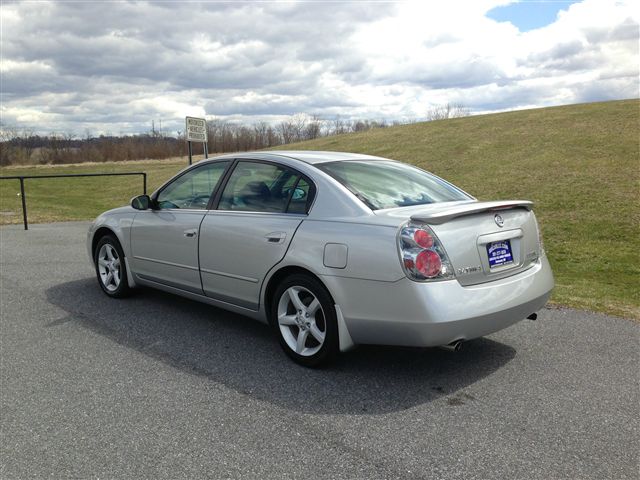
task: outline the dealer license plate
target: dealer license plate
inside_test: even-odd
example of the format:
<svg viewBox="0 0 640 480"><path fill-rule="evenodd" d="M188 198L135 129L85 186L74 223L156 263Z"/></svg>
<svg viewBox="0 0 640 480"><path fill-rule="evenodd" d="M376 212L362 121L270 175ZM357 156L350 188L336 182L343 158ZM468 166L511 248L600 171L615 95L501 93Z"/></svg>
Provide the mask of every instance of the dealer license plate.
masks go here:
<svg viewBox="0 0 640 480"><path fill-rule="evenodd" d="M513 263L513 258L510 241L508 240L503 240L505 241L493 242L486 245L489 264L490 268L511 264Z"/></svg>

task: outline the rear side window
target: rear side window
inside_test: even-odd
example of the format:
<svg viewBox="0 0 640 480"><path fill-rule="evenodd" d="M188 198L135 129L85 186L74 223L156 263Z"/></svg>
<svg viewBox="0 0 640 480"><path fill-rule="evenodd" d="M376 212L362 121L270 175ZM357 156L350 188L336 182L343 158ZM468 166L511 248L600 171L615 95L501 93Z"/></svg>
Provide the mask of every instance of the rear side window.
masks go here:
<svg viewBox="0 0 640 480"><path fill-rule="evenodd" d="M281 165L258 162L240 161L229 178L223 192L218 206L219 210L283 213L306 213L312 191L310 184L297 172Z"/></svg>
<svg viewBox="0 0 640 480"><path fill-rule="evenodd" d="M305 178L301 177L291 194L291 198L288 207L287 212L290 213L303 214L307 213L313 194L312 186Z"/></svg>
<svg viewBox="0 0 640 480"><path fill-rule="evenodd" d="M472 200L467 194L441 179L413 166L393 161L340 161L321 164L317 166L340 182L358 198L373 210L454 201Z"/></svg>

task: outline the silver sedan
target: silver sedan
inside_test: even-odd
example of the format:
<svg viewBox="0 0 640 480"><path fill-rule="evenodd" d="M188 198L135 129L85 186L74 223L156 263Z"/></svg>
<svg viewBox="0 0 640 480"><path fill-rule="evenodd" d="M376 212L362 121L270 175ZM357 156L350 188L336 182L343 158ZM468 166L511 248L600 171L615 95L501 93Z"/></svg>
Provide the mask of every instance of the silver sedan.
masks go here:
<svg viewBox="0 0 640 480"><path fill-rule="evenodd" d="M530 316L545 305L555 282L542 245L531 201L480 201L441 178L410 165L378 157L336 152L283 151L233 154L202 161L183 170L152 194L135 197L130 205L100 214L88 231L87 246L101 288L109 297L123 297L137 286L149 286L255 318L272 326L286 354L305 366L317 366L360 344L460 347L463 341L495 332Z"/></svg>

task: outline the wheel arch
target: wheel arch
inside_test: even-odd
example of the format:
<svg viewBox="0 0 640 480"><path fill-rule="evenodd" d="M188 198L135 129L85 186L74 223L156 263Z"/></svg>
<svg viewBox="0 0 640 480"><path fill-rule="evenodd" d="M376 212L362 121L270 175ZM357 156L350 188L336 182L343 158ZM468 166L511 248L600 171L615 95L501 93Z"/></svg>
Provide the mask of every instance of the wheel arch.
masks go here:
<svg viewBox="0 0 640 480"><path fill-rule="evenodd" d="M94 232L91 241L91 258L93 263L96 253L96 248L101 239L108 235L115 237L123 251L126 268L127 279L130 287L135 289L136 285L136 282L133 275L129 261L129 256L127 250L127 246L117 231L108 226L102 225Z"/></svg>
<svg viewBox="0 0 640 480"><path fill-rule="evenodd" d="M310 276L319 282L329 294L335 305L335 299L328 287L320 278L320 277L307 268L295 265L288 265L280 268L271 275L267 282L264 293L264 309L266 318L269 324L272 324L273 320L271 317L271 313L273 297L278 285L287 277L294 274L302 274Z"/></svg>
<svg viewBox="0 0 640 480"><path fill-rule="evenodd" d="M108 235L113 235L119 241L122 247L122 243L115 232L111 229L107 227L103 226L95 231L92 238L91 249L92 258L95 257L97 244L102 238Z"/></svg>
<svg viewBox="0 0 640 480"><path fill-rule="evenodd" d="M351 336L345 321L341 308L335 301L335 297L328 286L317 274L306 268L295 265L288 265L282 267L273 273L269 279L266 286L264 296L264 312L268 323L273 326L273 320L271 314L271 303L276 290L279 283L289 275L298 274L305 274L317 280L325 289L329 295L335 308L338 325L338 334L339 348L341 352L346 352L351 350L357 346Z"/></svg>

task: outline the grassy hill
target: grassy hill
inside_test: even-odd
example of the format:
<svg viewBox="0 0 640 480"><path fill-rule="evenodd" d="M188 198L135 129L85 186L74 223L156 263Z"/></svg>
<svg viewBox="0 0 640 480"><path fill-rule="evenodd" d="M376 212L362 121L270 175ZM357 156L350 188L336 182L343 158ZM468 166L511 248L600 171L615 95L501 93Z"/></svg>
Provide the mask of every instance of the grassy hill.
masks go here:
<svg viewBox="0 0 640 480"><path fill-rule="evenodd" d="M482 200L497 199L526 199L533 200L557 283L553 301L573 306L640 318L640 100L628 100L519 111L422 123L325 138L288 146L285 148L358 152L387 157L414 164L445 178Z"/></svg>
<svg viewBox="0 0 640 480"><path fill-rule="evenodd" d="M285 148L360 152L388 157L414 164L440 175L481 199L533 199L557 282L553 298L556 303L640 319L640 153L639 148L640 100L628 100L512 112L422 123L330 137L289 146ZM140 193L140 179L127 177L101 179L27 180L27 192L30 222L92 218L105 209L125 204L132 195ZM121 171L144 171L148 173L150 191L187 164L183 158L166 161L129 162L58 167L22 167L0 168L0 175ZM0 189L0 223L17 223L21 221L18 181L1 181Z"/></svg>

